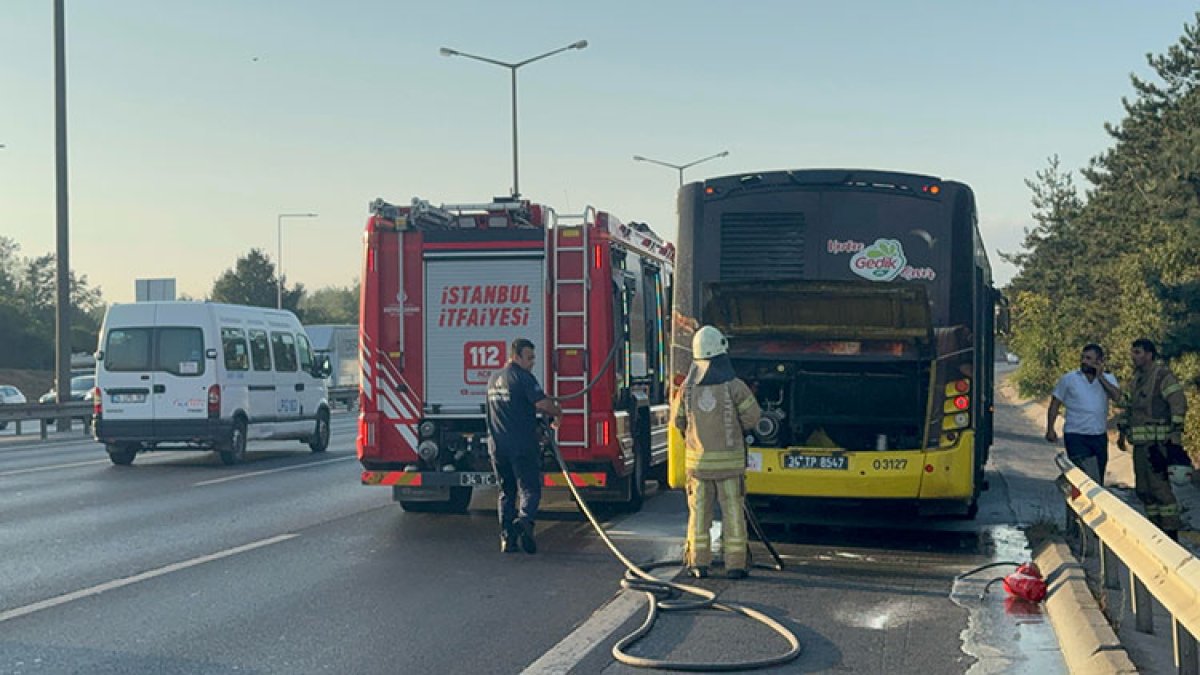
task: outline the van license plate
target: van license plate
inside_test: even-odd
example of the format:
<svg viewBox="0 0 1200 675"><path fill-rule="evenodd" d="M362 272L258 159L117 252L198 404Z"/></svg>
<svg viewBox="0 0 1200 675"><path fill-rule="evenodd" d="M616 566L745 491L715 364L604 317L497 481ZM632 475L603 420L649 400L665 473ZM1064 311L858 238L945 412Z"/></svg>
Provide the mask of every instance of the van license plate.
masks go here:
<svg viewBox="0 0 1200 675"><path fill-rule="evenodd" d="M128 393L126 394L112 394L111 399L112 403L117 404L140 403L144 403L147 395L140 393Z"/></svg>
<svg viewBox="0 0 1200 675"><path fill-rule="evenodd" d="M497 480L495 474L482 472L460 473L460 486L492 486L497 485Z"/></svg>
<svg viewBox="0 0 1200 675"><path fill-rule="evenodd" d="M843 456L808 455L796 454L784 455L784 469L815 469L848 470L848 458Z"/></svg>

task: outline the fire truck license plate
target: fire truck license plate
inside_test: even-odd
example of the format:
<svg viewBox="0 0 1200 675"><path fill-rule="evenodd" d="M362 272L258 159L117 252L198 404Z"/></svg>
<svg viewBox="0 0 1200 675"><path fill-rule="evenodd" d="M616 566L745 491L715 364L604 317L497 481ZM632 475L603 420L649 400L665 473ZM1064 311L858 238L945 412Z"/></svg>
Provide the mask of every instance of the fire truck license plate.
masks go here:
<svg viewBox="0 0 1200 675"><path fill-rule="evenodd" d="M848 470L848 458L844 456L834 456L790 454L784 456L784 468L791 469L815 469Z"/></svg>
<svg viewBox="0 0 1200 675"><path fill-rule="evenodd" d="M469 473L460 473L460 486L492 486L497 485L497 480L495 475L491 473L479 472L473 472Z"/></svg>

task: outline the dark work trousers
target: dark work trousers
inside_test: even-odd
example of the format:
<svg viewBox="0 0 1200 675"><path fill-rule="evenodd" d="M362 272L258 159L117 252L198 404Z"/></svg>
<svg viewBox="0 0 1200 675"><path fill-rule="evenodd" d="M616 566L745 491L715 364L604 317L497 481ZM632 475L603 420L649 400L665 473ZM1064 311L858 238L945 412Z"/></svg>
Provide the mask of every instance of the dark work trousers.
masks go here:
<svg viewBox="0 0 1200 675"><path fill-rule="evenodd" d="M512 455L496 453L491 455L492 464L499 481L498 507L501 530L505 531L518 519L526 521L533 526L540 503L542 488L542 474L540 468L540 458L534 451Z"/></svg>
<svg viewBox="0 0 1200 675"><path fill-rule="evenodd" d="M1090 457L1095 457L1098 469L1098 477L1094 477L1098 483L1103 484L1108 458L1108 438L1106 434L1090 434L1064 433L1063 438L1065 449L1069 459L1074 463L1078 465L1084 460Z"/></svg>

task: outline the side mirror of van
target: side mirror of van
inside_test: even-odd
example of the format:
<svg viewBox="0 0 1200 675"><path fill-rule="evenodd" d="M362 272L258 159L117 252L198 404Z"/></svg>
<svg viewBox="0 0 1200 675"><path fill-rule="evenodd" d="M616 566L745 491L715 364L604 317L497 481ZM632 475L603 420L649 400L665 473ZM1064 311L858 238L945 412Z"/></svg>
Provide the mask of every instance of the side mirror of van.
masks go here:
<svg viewBox="0 0 1200 675"><path fill-rule="evenodd" d="M319 355L314 361L312 375L317 378L323 379L329 376L332 371L332 367L328 355Z"/></svg>
<svg viewBox="0 0 1200 675"><path fill-rule="evenodd" d="M101 350L94 353L94 359L98 362L103 361L104 356L104 352Z"/></svg>

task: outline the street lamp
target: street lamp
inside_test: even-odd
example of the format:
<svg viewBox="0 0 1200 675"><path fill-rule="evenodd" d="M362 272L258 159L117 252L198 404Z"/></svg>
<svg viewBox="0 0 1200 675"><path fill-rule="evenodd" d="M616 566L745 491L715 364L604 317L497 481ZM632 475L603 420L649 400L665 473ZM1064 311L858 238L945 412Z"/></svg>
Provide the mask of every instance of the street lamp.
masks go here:
<svg viewBox="0 0 1200 675"><path fill-rule="evenodd" d="M459 56L503 67L510 69L511 75L512 138L513 154L513 178L512 197L519 197L518 142L517 113L517 70L521 67L571 49L585 49L589 43L585 40L580 40L569 45L514 63L510 63L467 53L445 47L440 48L439 53L446 57Z"/></svg>
<svg viewBox="0 0 1200 675"><path fill-rule="evenodd" d="M729 155L729 151L722 151L722 152L700 159L682 165L678 165L638 155L633 156L633 161L644 161L674 169L679 172L679 186L683 187L683 171L688 168L713 159L725 157Z"/></svg>
<svg viewBox="0 0 1200 675"><path fill-rule="evenodd" d="M277 309L282 309L282 295L283 273L282 248L282 223L284 218L312 218L317 217L317 213L286 213L277 215L277 261L278 265L277 274Z"/></svg>

